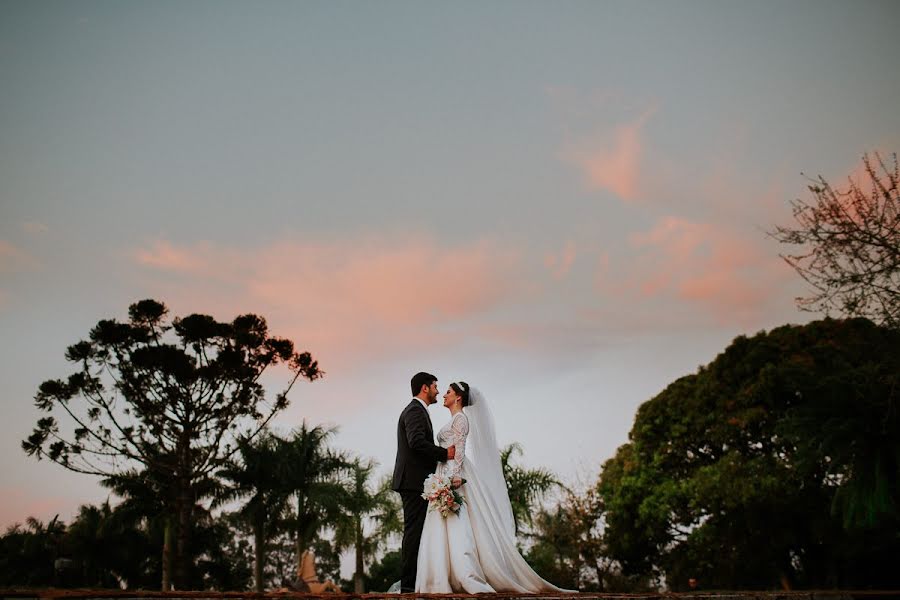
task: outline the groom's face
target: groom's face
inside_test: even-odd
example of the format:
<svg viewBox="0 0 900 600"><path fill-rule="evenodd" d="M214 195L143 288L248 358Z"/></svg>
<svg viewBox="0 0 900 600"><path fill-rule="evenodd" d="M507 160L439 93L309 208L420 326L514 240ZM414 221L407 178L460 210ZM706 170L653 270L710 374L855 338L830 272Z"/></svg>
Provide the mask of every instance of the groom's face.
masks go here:
<svg viewBox="0 0 900 600"><path fill-rule="evenodd" d="M439 392L438 389L437 381L431 383L427 390L427 404L432 404L436 402L436 399Z"/></svg>

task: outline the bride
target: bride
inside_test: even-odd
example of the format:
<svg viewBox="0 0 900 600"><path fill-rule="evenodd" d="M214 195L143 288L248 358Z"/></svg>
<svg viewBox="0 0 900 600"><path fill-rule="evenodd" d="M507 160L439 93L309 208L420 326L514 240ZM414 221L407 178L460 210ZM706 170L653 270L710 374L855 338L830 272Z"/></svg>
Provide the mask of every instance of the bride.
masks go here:
<svg viewBox="0 0 900 600"><path fill-rule="evenodd" d="M444 397L444 406L451 411L451 421L438 432L438 442L443 447L456 446L455 459L438 464L436 475L451 477L457 485L461 479L466 481L459 490L466 500L458 512L445 518L437 511L428 510L419 548L415 591L421 593L454 593L511 592L528 593L569 591L558 588L537 575L518 552L515 541L514 521L495 436L493 416L483 395L465 382L451 383Z"/></svg>

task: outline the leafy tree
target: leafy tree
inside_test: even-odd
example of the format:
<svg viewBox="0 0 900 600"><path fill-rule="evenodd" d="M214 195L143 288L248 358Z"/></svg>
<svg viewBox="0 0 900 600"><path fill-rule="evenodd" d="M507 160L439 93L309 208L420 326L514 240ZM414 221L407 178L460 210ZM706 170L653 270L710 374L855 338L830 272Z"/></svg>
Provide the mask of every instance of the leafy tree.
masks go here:
<svg viewBox="0 0 900 600"><path fill-rule="evenodd" d="M267 432L252 440L243 440L239 443L240 463L231 463L217 474L227 482L217 500L219 505L236 500L247 499L236 515L245 521L252 529L254 544L254 571L255 591L264 592L264 572L267 542L277 531L277 527L287 509L288 493L283 478L286 468L284 463L286 447L284 441Z"/></svg>
<svg viewBox="0 0 900 600"><path fill-rule="evenodd" d="M5 534L0 541L0 584L7 587L20 586L35 586L60 585L56 575L56 559L60 557L61 546L66 532L66 525L59 520L58 515L46 524L38 519L29 516L24 527L18 523L8 528Z"/></svg>
<svg viewBox="0 0 900 600"><path fill-rule="evenodd" d="M143 471L160 485L167 512L175 518L175 584L182 590L190 584L193 555L191 536L195 506L212 474L235 452L234 435L243 428L243 437L251 438L288 404L287 395L300 376L312 382L322 374L309 352L296 353L292 341L270 336L264 318L251 314L239 316L230 323L219 322L207 315L196 314L166 322L167 307L154 300L144 300L129 306L129 321L101 320L90 332L89 339L70 346L65 357L79 368L65 380L49 380L41 384L34 403L42 412L63 414L74 426L72 433L64 432L52 414L39 419L33 433L21 445L30 456L45 457L73 471L109 478ZM285 389L270 403L259 380L267 368L285 362L294 374Z"/></svg>
<svg viewBox="0 0 900 600"><path fill-rule="evenodd" d="M337 429L318 426L311 428L304 422L289 438L283 441L284 482L288 491L291 506L284 522L295 542L295 573L299 573L303 551L311 547L317 534L340 518L344 491L340 478L349 469L349 462L343 453L329 449L328 442Z"/></svg>
<svg viewBox="0 0 900 600"><path fill-rule="evenodd" d="M365 593L365 567L385 545L393 534L402 533L401 508L391 487L390 478L383 479L375 491L370 489L370 480L376 465L371 461L357 460L353 461L349 476L345 483L345 492L342 499L342 514L335 526L335 539L339 549L354 548L355 554L354 593Z"/></svg>
<svg viewBox="0 0 900 600"><path fill-rule="evenodd" d="M530 536L536 541L529 551L527 557L536 571L557 585L571 589L580 589L582 563L578 545L579 534L576 521L572 519L567 507L561 503L550 509L540 509L534 519L534 531Z"/></svg>
<svg viewBox="0 0 900 600"><path fill-rule="evenodd" d="M116 508L116 512L134 529L146 529L152 548L145 559L153 563L147 567L158 575L157 581L162 581L162 587L165 591L171 588L172 549L176 521L170 513L170 504L167 500L167 491L169 484L160 474L148 469L143 470L132 469L109 476L101 481L104 486L110 489L123 500ZM205 510L198 501L208 496L213 483L207 479L194 486L197 492L192 513L199 514Z"/></svg>
<svg viewBox="0 0 900 600"><path fill-rule="evenodd" d="M891 565L900 553L900 514L900 416L896 410L900 385L900 333L862 319L838 321L828 319L803 326L786 326L748 338L740 336L710 364L678 380L640 407L627 443L604 465L597 491L603 503L606 550L628 576L662 575L673 590L684 589L692 577L705 588L860 587L875 585L895 587L900 581Z"/></svg>
<svg viewBox="0 0 900 600"><path fill-rule="evenodd" d="M381 592L385 592L396 582L400 580L402 567L401 555L399 550L393 550L384 554L380 560L374 561L369 570L366 580L366 588L370 590L376 590Z"/></svg>
<svg viewBox="0 0 900 600"><path fill-rule="evenodd" d="M81 576L80 582L82 586L104 588L135 587L147 582L145 558L151 554L152 543L147 533L130 521L129 515L118 507L112 508L108 501L99 506L87 505L81 506L78 514L68 528L64 546L80 572Z"/></svg>
<svg viewBox="0 0 900 600"><path fill-rule="evenodd" d="M820 175L809 187L814 200L795 200L792 204L796 227L776 227L772 234L780 242L800 247L798 253L782 256L812 287L811 295L797 300L801 309L829 313L832 309L848 317L862 316L894 328L900 327L900 187L900 177L896 154L890 170L876 152L874 160L864 155L865 182L850 180L846 190L835 189Z"/></svg>
<svg viewBox="0 0 900 600"><path fill-rule="evenodd" d="M249 589L252 573L251 569L253 553L247 540L240 535L237 519L230 515L220 515L214 518L206 514L198 524L196 535L199 551L194 583L196 587L221 591L242 590Z"/></svg>
<svg viewBox="0 0 900 600"><path fill-rule="evenodd" d="M501 450L501 464L509 495L513 513L516 533L518 535L522 525L533 525L533 516L540 502L551 489L561 485L554 474L548 470L542 468L530 469L514 464L512 458L515 454L522 455L523 451L522 446L516 442L508 445Z"/></svg>

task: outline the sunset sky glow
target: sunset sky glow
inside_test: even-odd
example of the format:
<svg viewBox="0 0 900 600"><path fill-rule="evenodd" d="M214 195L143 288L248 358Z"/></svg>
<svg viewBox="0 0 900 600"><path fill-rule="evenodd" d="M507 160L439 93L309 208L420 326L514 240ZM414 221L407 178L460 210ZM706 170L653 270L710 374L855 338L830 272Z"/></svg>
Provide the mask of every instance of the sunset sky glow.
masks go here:
<svg viewBox="0 0 900 600"><path fill-rule="evenodd" d="M840 184L857 171L863 153L900 151L899 3L894 1L462 2L211 2L7 1L0 3L0 395L4 417L0 426L0 527L35 517L70 519L79 505L108 497L95 479L26 457L19 447L39 416L31 401L40 382L72 373L63 352L102 318L126 318L128 304L146 297L164 301L177 317L200 311L224 320L248 311L266 316L272 331L311 351L328 375L321 381L297 386L276 426L284 432L305 420L340 426L335 445L378 460L384 473L394 464L396 417L409 398L409 377L421 369L437 374L441 389L457 378L480 388L493 402L501 442L521 442L526 465L550 467L568 481L591 480L627 437L637 407L677 378L712 360L734 336L815 318L797 311L792 300L805 289L765 231L791 220L789 201L808 194L804 173ZM436 430L449 416L439 405L431 409ZM287 379L286 371L267 376L272 391Z"/></svg>

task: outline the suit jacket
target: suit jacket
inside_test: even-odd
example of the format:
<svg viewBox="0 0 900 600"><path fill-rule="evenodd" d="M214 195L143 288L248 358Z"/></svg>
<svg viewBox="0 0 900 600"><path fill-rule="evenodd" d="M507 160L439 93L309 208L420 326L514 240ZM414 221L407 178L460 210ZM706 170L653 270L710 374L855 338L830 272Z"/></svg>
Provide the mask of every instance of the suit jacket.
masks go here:
<svg viewBox="0 0 900 600"><path fill-rule="evenodd" d="M397 434L397 451L391 489L398 491L404 490L422 492L424 482L428 475L434 472L438 462L447 461L447 449L434 445L434 436L431 421L426 409L415 397L401 413L398 423Z"/></svg>

